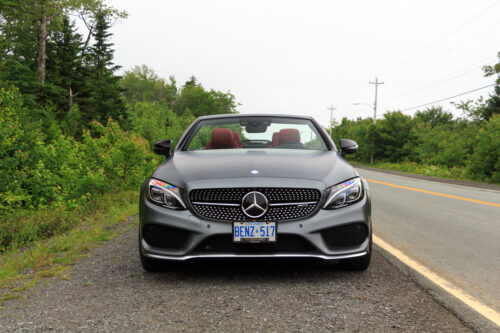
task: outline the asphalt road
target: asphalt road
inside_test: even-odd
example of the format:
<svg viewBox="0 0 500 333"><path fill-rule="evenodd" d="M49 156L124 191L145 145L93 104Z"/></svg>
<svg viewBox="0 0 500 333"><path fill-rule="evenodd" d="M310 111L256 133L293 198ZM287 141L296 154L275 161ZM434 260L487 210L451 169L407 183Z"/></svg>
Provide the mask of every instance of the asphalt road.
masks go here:
<svg viewBox="0 0 500 333"><path fill-rule="evenodd" d="M96 249L86 258L74 267L69 280L50 279L26 293L19 299L6 302L4 309L0 309L0 332L17 331L33 331L166 332L179 331L212 332L216 331L245 332L249 331L308 332L328 332L337 331L360 332L466 332L471 331L458 318L437 302L408 276L402 273L375 251L371 267L365 272L345 272L333 266L307 261L200 261L176 267L173 271L152 274L144 272L138 259L137 232L134 228Z"/></svg>
<svg viewBox="0 0 500 333"><path fill-rule="evenodd" d="M463 186L400 176L368 170L357 169L366 179L482 201L483 203L473 202L400 188L374 182L369 182L372 195L372 216L375 234L388 243L428 268L496 311L500 311L500 208L485 203L500 203L500 191Z"/></svg>

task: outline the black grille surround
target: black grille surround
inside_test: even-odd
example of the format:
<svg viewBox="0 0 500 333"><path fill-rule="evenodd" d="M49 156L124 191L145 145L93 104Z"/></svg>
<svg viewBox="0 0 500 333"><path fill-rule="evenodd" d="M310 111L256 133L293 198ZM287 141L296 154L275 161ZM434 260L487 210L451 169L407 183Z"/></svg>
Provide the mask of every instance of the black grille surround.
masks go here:
<svg viewBox="0 0 500 333"><path fill-rule="evenodd" d="M232 222L252 221L256 220L282 222L296 220L306 218L315 213L321 198L321 193L318 189L302 188L225 188L215 189L194 189L189 192L189 201L195 213L201 217L212 220ZM246 193L256 191L260 192L266 196L269 204L269 209L263 216L257 219L250 218L243 213L241 206L241 202Z"/></svg>

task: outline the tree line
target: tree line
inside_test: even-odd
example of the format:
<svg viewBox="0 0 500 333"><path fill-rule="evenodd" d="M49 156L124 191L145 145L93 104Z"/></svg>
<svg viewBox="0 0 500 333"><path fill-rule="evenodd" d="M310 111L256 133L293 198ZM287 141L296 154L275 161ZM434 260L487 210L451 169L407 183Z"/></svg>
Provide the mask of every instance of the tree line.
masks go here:
<svg viewBox="0 0 500 333"><path fill-rule="evenodd" d="M387 112L375 124L371 118L351 120L343 118L341 122L334 124L333 135L334 140L341 138L351 138L359 143L359 152L349 158L364 163L370 163L371 154L378 165L385 162L395 164L404 164L403 170L412 171L418 168L427 169L429 175L442 175L459 178L465 178L496 183L500 182L500 62L494 66L487 66L483 69L486 76L497 76L496 83L493 91L487 99L471 100L454 104L462 113L461 117L455 118L452 113L439 106L417 111L413 117L398 111Z"/></svg>
<svg viewBox="0 0 500 333"><path fill-rule="evenodd" d="M127 17L127 13L109 6L103 0L0 0L0 214L3 218L27 211L44 208L59 209L73 209L104 193L136 188L151 172L160 160L150 151L154 141L166 138L177 139L194 118L201 115L236 112L237 104L232 93L205 89L194 76L180 86L172 75L168 81L161 78L151 69L144 65L135 67L121 75L117 74L120 68L114 61L114 46L111 42L111 25ZM77 22L86 29L76 29Z"/></svg>

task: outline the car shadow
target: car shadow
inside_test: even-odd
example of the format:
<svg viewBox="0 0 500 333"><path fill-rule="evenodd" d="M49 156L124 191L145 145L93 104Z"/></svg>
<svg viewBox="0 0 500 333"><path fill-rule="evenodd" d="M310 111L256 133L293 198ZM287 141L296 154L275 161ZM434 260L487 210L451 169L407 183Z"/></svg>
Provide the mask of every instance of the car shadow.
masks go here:
<svg viewBox="0 0 500 333"><path fill-rule="evenodd" d="M281 258L271 259L254 259L243 258L239 259L198 259L185 262L179 262L169 263L164 266L161 271L153 273L145 273L159 281L163 280L168 281L172 279L176 280L178 279L184 282L207 281L223 283L234 281L240 282L273 281L287 281L321 280L352 279L353 276L363 276L365 272L354 272L344 269L340 263L336 262L325 262L320 260L310 259L285 259Z"/></svg>

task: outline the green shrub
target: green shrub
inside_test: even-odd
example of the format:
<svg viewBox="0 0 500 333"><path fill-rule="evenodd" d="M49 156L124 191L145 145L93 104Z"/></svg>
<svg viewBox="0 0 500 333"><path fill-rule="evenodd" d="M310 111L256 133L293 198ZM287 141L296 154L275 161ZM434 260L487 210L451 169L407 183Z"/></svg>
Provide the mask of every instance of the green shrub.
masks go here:
<svg viewBox="0 0 500 333"><path fill-rule="evenodd" d="M136 102L128 105L128 115L129 127L148 141L151 149L155 142L161 140L170 139L177 143L179 139L189 125L195 120L195 116L189 115L179 116L172 111L166 104L146 102Z"/></svg>
<svg viewBox="0 0 500 333"><path fill-rule="evenodd" d="M0 97L0 214L12 213L21 208L35 209L52 206L64 206L71 209L87 201L90 196L118 190L136 188L151 172L157 163L155 156L149 151L147 141L136 134L121 130L118 124L110 119L106 126L96 122L92 123L90 130L84 130L82 140L78 141L63 134L59 126L52 123L50 110L45 113L48 118L36 123L21 122L19 116L27 111L23 109L21 96L15 89L7 90L1 89Z"/></svg>
<svg viewBox="0 0 500 333"><path fill-rule="evenodd" d="M500 114L495 114L487 122L483 122L483 125L478 131L474 141L474 151L467 164L468 171L471 176L477 179L481 179L496 183L500 183Z"/></svg>
<svg viewBox="0 0 500 333"><path fill-rule="evenodd" d="M440 177L470 179L496 183L500 183L500 115L495 114L488 119L480 122L463 119L453 119L452 115L437 108L419 112L412 118L397 112L388 113L374 125L372 119L365 119L349 120L345 118L334 128L332 137L336 141L340 138L349 138L358 142L359 149L357 154L346 156L351 160L369 164L372 147L372 139L374 139L374 161L380 167Z"/></svg>

